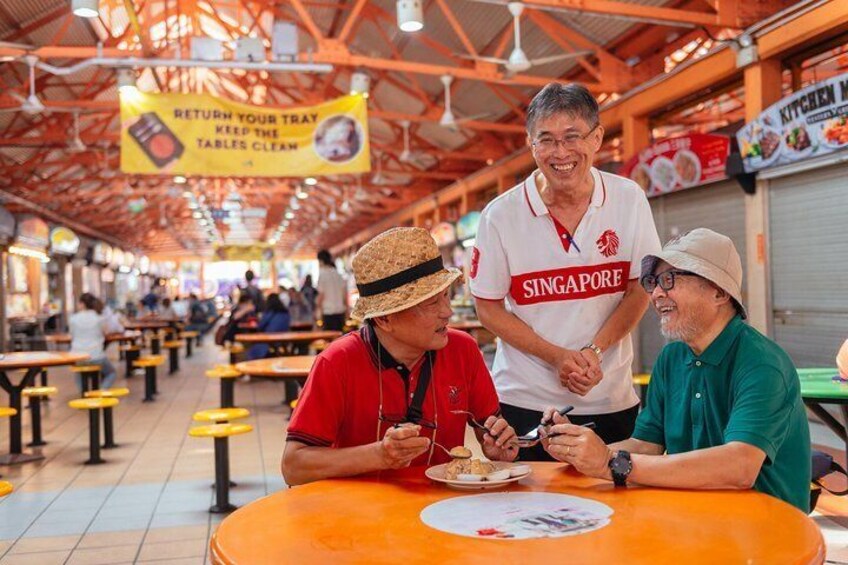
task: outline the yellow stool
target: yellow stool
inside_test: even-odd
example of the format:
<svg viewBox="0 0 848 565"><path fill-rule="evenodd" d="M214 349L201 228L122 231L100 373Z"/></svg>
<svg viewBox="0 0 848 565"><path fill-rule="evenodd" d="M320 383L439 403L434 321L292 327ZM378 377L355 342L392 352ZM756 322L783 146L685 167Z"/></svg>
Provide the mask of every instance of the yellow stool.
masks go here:
<svg viewBox="0 0 848 565"><path fill-rule="evenodd" d="M4 497L9 494L13 492L14 488L12 484L6 481L0 481L0 497Z"/></svg>
<svg viewBox="0 0 848 565"><path fill-rule="evenodd" d="M641 404L644 405L645 397L650 380L650 373L641 373L639 374L633 374L632 379L633 384L639 386L639 393Z"/></svg>
<svg viewBox="0 0 848 565"><path fill-rule="evenodd" d="M229 353L229 361L232 366L237 363L246 350L243 344L237 343L233 343L226 347L226 349Z"/></svg>
<svg viewBox="0 0 848 565"><path fill-rule="evenodd" d="M99 388L101 369L101 365L75 365L71 367L71 371L80 375L82 384L82 393Z"/></svg>
<svg viewBox="0 0 848 565"><path fill-rule="evenodd" d="M228 437L251 432L254 428L247 424L220 423L191 428L188 433L192 437L214 437L215 463L215 477L216 503L209 508L211 513L229 513L237 508L229 502L229 492L230 480L228 448Z"/></svg>
<svg viewBox="0 0 848 565"><path fill-rule="evenodd" d="M199 340L200 335L198 331L182 331L179 335L180 338L185 340L186 348L186 358L192 357L193 352L193 344L196 339L198 347L200 345Z"/></svg>
<svg viewBox="0 0 848 565"><path fill-rule="evenodd" d="M220 408L231 408L235 407L234 398L234 393L235 379L244 375L232 365L218 365L213 369L209 370L205 373L207 377L220 379Z"/></svg>
<svg viewBox="0 0 848 565"><path fill-rule="evenodd" d="M199 422L226 423L233 420L249 417L250 413L247 409L241 408L221 408L217 409L211 409L199 411L193 414L193 420Z"/></svg>
<svg viewBox="0 0 848 565"><path fill-rule="evenodd" d="M125 378L129 378L132 376L134 360L135 361L140 358L141 353L141 349L140 345L130 344L119 346L120 353L122 353L125 364Z"/></svg>
<svg viewBox="0 0 848 565"><path fill-rule="evenodd" d="M179 350L182 345L182 341L178 340L171 340L163 343L163 347L169 350L169 375L179 371Z"/></svg>
<svg viewBox="0 0 848 565"><path fill-rule="evenodd" d="M155 400L154 395L158 394L157 387L157 367L164 363L164 357L156 354L151 356L144 356L133 362L134 367L144 368L145 372L145 396L142 402L151 402Z"/></svg>
<svg viewBox="0 0 848 565"><path fill-rule="evenodd" d="M26 445L32 447L47 445L42 437L41 420L41 400L59 392L56 387L48 386L42 387L27 387L22 390L22 395L29 398L29 405L31 417L32 441Z"/></svg>
<svg viewBox="0 0 848 565"><path fill-rule="evenodd" d="M118 447L114 440L114 436L112 407L105 407L103 410L104 434L104 441L103 448L108 449ZM112 388L108 389L95 390L86 392L84 396L87 398L119 398L127 396L130 392L128 388Z"/></svg>
<svg viewBox="0 0 848 565"><path fill-rule="evenodd" d="M15 408L7 407L0 407L0 417L9 417L13 416L17 414L17 410Z"/></svg>
<svg viewBox="0 0 848 565"><path fill-rule="evenodd" d="M295 409L298 403L298 399L293 399L289 404L292 411Z"/></svg>
<svg viewBox="0 0 848 565"><path fill-rule="evenodd" d="M89 460L84 464L100 464L106 462L100 456L99 410L107 408L111 408L119 404L118 398L84 398L70 401L69 406L74 409L83 410L88 410L89 414L90 434L90 455Z"/></svg>
<svg viewBox="0 0 848 565"><path fill-rule="evenodd" d="M322 339L323 340L318 340L311 342L310 347L312 349L317 353L321 353L331 344L327 341Z"/></svg>

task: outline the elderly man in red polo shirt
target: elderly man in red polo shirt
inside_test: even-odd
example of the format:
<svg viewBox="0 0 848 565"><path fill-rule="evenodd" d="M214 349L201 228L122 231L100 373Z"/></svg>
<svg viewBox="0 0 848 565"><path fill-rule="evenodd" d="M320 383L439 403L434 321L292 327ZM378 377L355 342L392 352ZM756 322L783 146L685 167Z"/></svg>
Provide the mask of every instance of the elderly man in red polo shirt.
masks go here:
<svg viewBox="0 0 848 565"><path fill-rule="evenodd" d="M449 299L449 286L461 276L458 270L445 268L437 245L426 230L419 228L394 228L376 237L358 252L352 264L360 296L352 315L366 322L360 331L351 333L337 340L317 358L287 432L287 442L281 469L287 484L295 485L323 479L419 465L443 463L451 459L447 450L464 444L466 424L472 420L483 424L488 432L475 428L485 456L492 460L513 461L518 454L514 430L499 414L499 403L491 377L475 341L466 334L447 328L452 312Z"/></svg>

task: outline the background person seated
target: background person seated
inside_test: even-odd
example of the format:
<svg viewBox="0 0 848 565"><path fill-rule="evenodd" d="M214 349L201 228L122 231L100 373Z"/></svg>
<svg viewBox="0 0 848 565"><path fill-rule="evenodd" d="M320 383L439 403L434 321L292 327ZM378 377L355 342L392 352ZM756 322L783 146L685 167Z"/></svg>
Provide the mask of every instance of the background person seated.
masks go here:
<svg viewBox="0 0 848 565"><path fill-rule="evenodd" d="M290 326L290 317L288 309L283 305L278 295L273 293L267 297L265 311L261 314L258 326L256 331L260 333L266 333L285 332L289 330ZM251 360L263 358L267 356L270 349L269 344L255 344L248 351L248 358Z"/></svg>
<svg viewBox="0 0 848 565"><path fill-rule="evenodd" d="M662 333L673 341L662 350L653 369L644 409L640 412L632 438L607 446L591 429L567 423L567 419L556 415L550 434L561 434L544 442L549 453L587 475L613 480L620 487L628 481L656 487L703 489L754 489L781 499L808 513L811 466L810 435L797 372L787 354L774 342L743 322L747 314L741 302L742 265L731 239L701 227L667 244L661 253L643 258L641 281L661 319Z"/></svg>
<svg viewBox="0 0 848 565"><path fill-rule="evenodd" d="M451 458L435 442L447 449L463 445L468 416L454 411L467 411L490 431L485 434L474 428L486 456L491 459L513 461L518 452L514 431L499 414L498 399L490 376L475 340L463 332L447 328L452 313L448 287L462 275L457 269L445 269L438 247L427 230L419 228L396 228L383 233L364 246L352 261L360 296L352 316L368 322L360 331L350 333L334 341L316 360L289 426L281 470L289 486L318 480L447 461Z"/></svg>

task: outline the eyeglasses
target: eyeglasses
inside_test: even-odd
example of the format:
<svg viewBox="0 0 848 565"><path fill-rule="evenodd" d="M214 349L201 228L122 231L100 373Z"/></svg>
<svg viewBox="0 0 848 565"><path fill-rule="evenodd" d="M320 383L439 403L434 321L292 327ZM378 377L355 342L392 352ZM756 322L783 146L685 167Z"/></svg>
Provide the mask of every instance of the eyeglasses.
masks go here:
<svg viewBox="0 0 848 565"><path fill-rule="evenodd" d="M664 291L668 292L674 288L675 282L675 277L680 276L699 276L690 272L679 270L668 270L656 275L651 274L643 276L640 280L641 285L647 293L651 294L658 285Z"/></svg>
<svg viewBox="0 0 848 565"><path fill-rule="evenodd" d="M542 152L549 152L553 151L561 144L566 149L573 149L586 139L601 125L597 123L586 134L572 133L567 134L561 139L552 136L546 135L533 141L532 145Z"/></svg>

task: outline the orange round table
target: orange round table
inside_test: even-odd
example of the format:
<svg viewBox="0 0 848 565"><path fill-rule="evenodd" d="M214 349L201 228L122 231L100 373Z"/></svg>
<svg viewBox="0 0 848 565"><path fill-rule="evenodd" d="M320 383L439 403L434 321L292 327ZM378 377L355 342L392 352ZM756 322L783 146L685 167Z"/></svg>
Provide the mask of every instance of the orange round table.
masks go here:
<svg viewBox="0 0 848 565"><path fill-rule="evenodd" d="M448 325L450 328L468 332L483 329L484 326L482 324L479 320L466 320L468 321L450 322Z"/></svg>
<svg viewBox="0 0 848 565"><path fill-rule="evenodd" d="M129 321L123 324L126 330L155 330L170 327L173 322L162 320L137 320L135 321Z"/></svg>
<svg viewBox="0 0 848 565"><path fill-rule="evenodd" d="M35 377L43 368L67 365L71 365L91 358L88 354L68 352L54 352L38 351L36 352L18 352L10 353L0 356L0 386L9 393L9 406L17 410L17 413L10 418L10 453L0 456L0 464L17 464L42 459L43 455L27 453L23 453L21 420L22 416L22 390L27 387L33 386ZM13 384L6 372L25 368L25 373L17 384Z"/></svg>
<svg viewBox="0 0 848 565"><path fill-rule="evenodd" d="M140 331L128 331L121 333L110 333L105 336L105 343L108 344L115 342L132 342L143 337ZM72 341L72 336L67 333L61 333L59 334L49 334L45 336L45 341L62 345L69 345Z"/></svg>
<svg viewBox="0 0 848 565"><path fill-rule="evenodd" d="M286 378L303 378L307 377L317 356L313 355L306 355L302 356L295 356L275 357L242 362L235 365L236 369L242 373L253 376L263 377Z"/></svg>
<svg viewBox="0 0 848 565"><path fill-rule="evenodd" d="M418 516L425 507L444 499L467 495L427 480L421 468L382 473L382 477L321 481L287 490L262 498L234 512L220 524L210 543L213 564L327 563L461 563L465 564L546 563L555 560L570 563L681 563L693 564L740 563L823 563L826 548L818 527L809 517L781 500L753 491L695 491L631 487L619 490L608 482L584 477L558 463L531 463L534 472L510 491L536 491L568 494L602 502L614 510L610 524L597 530L569 537L520 540L479 539L449 534L430 528Z"/></svg>
<svg viewBox="0 0 848 565"><path fill-rule="evenodd" d="M341 332L335 331L299 331L295 332L261 333L235 334L235 340L242 343L247 344L267 343L272 344L290 344L308 342L319 340L331 340L342 336Z"/></svg>

